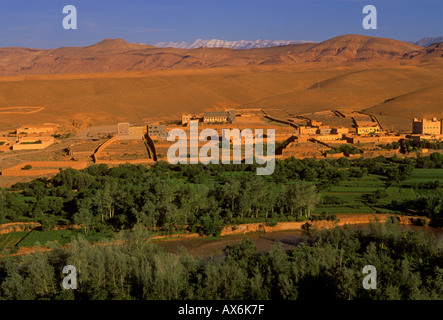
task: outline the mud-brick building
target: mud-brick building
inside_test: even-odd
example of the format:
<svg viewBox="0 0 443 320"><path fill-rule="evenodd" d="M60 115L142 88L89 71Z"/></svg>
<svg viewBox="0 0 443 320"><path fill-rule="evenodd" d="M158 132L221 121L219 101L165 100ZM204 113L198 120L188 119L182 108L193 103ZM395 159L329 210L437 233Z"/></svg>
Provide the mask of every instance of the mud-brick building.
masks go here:
<svg viewBox="0 0 443 320"><path fill-rule="evenodd" d="M54 143L54 137L50 136L45 136L41 137L20 137L17 143L12 146L12 150L41 150L46 148Z"/></svg>
<svg viewBox="0 0 443 320"><path fill-rule="evenodd" d="M382 131L379 125L375 122L357 122L357 133L358 135L362 135L377 134L382 132Z"/></svg>
<svg viewBox="0 0 443 320"><path fill-rule="evenodd" d="M227 110L229 111L211 112L205 112L203 115L203 121L206 123L223 123L227 122L231 123L235 121L236 119L236 111L234 110Z"/></svg>
<svg viewBox="0 0 443 320"><path fill-rule="evenodd" d="M132 126L131 127L129 123L118 123L118 127L117 136L119 140L129 140L142 139L147 132L147 130L146 126Z"/></svg>
<svg viewBox="0 0 443 320"><path fill-rule="evenodd" d="M150 138L153 139L157 139L162 140L167 139L167 134L166 125L155 124L151 124L147 126L147 132Z"/></svg>
<svg viewBox="0 0 443 320"><path fill-rule="evenodd" d="M347 134L349 133L349 129L345 127L340 127L336 128L333 128L331 133L336 134Z"/></svg>
<svg viewBox="0 0 443 320"><path fill-rule="evenodd" d="M130 124L128 123L118 123L118 129L117 134L119 137L122 136L128 135L129 133Z"/></svg>
<svg viewBox="0 0 443 320"><path fill-rule="evenodd" d="M183 114L182 117L182 125L188 124L193 118L193 115L191 114Z"/></svg>
<svg viewBox="0 0 443 320"><path fill-rule="evenodd" d="M53 135L59 126L55 124L46 124L44 125L24 125L17 129L17 135L21 136L24 135L37 135L41 136L48 135Z"/></svg>
<svg viewBox="0 0 443 320"><path fill-rule="evenodd" d="M298 131L299 135L313 135L317 134L318 127L304 126L300 126Z"/></svg>
<svg viewBox="0 0 443 320"><path fill-rule="evenodd" d="M431 120L414 118L413 120L412 127L413 134L430 135L438 135L443 134L442 129L443 128L442 123L443 119L438 120L437 118L432 118Z"/></svg>

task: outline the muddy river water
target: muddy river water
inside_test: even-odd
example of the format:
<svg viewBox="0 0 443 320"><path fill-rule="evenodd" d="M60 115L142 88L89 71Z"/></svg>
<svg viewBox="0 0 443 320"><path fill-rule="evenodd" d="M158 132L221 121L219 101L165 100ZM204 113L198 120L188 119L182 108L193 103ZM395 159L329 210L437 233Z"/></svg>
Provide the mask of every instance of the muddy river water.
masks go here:
<svg viewBox="0 0 443 320"><path fill-rule="evenodd" d="M254 242L258 252L266 252L270 250L275 242L280 241L284 250L289 250L295 247L309 233L299 230L293 231L285 231L265 233L261 232L215 238L204 238L179 240L155 241L156 244L164 248L166 252L171 252L175 253L179 252L181 248L184 248L190 255L207 257L210 256L219 256L223 255L223 249L227 246L233 245L235 243L241 242L244 238L248 238ZM408 228L415 231L422 230L426 233L434 234L440 237L443 237L443 228L438 229L426 227L406 226L402 226L402 228ZM362 224L353 226L355 228L367 228L369 224Z"/></svg>
<svg viewBox="0 0 443 320"><path fill-rule="evenodd" d="M169 252L178 252L182 246L190 255L199 256L217 256L223 254L223 249L227 246L233 245L235 243L241 242L244 238L248 238L254 242L258 252L262 252L269 251L274 243L277 241L281 241L283 249L288 250L296 246L307 233L303 231L281 231L283 232L260 233L250 233L242 235L237 235L208 239L203 238L180 240L156 241L155 243Z"/></svg>

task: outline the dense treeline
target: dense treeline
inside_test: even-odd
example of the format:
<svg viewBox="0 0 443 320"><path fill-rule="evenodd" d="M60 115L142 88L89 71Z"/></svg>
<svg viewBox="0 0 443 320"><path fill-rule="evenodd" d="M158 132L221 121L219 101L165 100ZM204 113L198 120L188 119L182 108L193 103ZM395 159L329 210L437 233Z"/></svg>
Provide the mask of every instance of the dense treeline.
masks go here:
<svg viewBox="0 0 443 320"><path fill-rule="evenodd" d="M257 219L269 221L283 217L288 220L302 220L310 217L311 212L321 201L319 192L346 179L363 177L369 173L383 176L387 186L408 179L416 167L442 168L443 156L437 153L427 157L408 159L379 157L370 159L360 158L351 160L347 158L318 160L312 159L299 160L292 158L277 162L274 174L270 176L256 176L256 165L171 165L161 161L149 169L141 165L123 165L111 168L105 165L94 165L80 171L72 169L62 170L53 179L37 179L28 183L18 183L9 190L0 189L0 223L30 219L42 221L45 229L56 223L74 223L82 225L86 234L92 229L102 231L112 228L131 228L138 222L154 230L159 228L171 232L186 227L189 231L217 235L226 223L240 223L246 219Z"/></svg>
<svg viewBox="0 0 443 320"><path fill-rule="evenodd" d="M443 148L443 143L442 141L432 142L425 140L420 140L420 141L413 139L409 139L407 140L405 139L400 141L400 144L401 152L406 153L421 151L421 149L426 148L433 150L442 150Z"/></svg>
<svg viewBox="0 0 443 320"><path fill-rule="evenodd" d="M406 212L406 210L414 210L416 213L433 218L439 218L443 217L443 190L439 189L437 191L431 194L425 195L413 200L406 200L402 202L392 201L389 207L395 210Z"/></svg>
<svg viewBox="0 0 443 320"><path fill-rule="evenodd" d="M443 142L441 141L431 142L427 140L404 139L403 139L399 141L395 141L391 143L377 145L382 149L389 150L398 150L402 153L408 153L416 152L414 153L420 152L424 149L439 150L443 150Z"/></svg>
<svg viewBox="0 0 443 320"><path fill-rule="evenodd" d="M20 193L3 193L4 218L12 220L14 216L20 213L31 218L41 218L45 216L52 216L82 225L86 234L93 227L103 231L110 226L120 229L131 227L138 222L150 228L161 228L171 232L181 226L188 226L191 232L199 231L208 234L216 234L220 232L224 224L236 218L241 219L247 218L272 217L283 215L295 218L302 215L307 217L320 198L315 186L299 181L287 186L280 186L256 176L254 172L242 172L238 175L225 176L205 170L203 166L191 166L171 167L164 163L160 163L151 169L140 166L125 165L113 168L102 165L90 167L84 171L68 170L63 171L51 180L35 180L30 183L16 185L13 189L20 190Z"/></svg>
<svg viewBox="0 0 443 320"><path fill-rule="evenodd" d="M286 252L277 243L269 253L258 253L253 243L249 239L225 248L223 257L206 259L188 256L185 251L178 255L164 252L161 248L146 241L144 229L137 226L133 232L123 231L118 234L120 244L92 245L80 237L73 241L70 248L55 247L52 251L2 259L0 263L0 299L154 299L294 299L312 301L339 299L443 299L443 238L425 234L421 231L408 231L393 222L382 224L373 224L367 229L358 229L347 227L319 231L315 230L295 248ZM78 290L62 290L63 268L66 264L75 266L78 273ZM366 290L361 286L364 275L361 271L365 265L374 265L377 271L377 290Z"/></svg>

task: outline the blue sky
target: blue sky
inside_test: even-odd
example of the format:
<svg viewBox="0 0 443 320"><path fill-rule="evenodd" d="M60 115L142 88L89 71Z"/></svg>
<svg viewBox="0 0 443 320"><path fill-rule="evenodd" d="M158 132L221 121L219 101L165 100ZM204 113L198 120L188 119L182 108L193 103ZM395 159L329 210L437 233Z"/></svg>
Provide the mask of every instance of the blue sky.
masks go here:
<svg viewBox="0 0 443 320"><path fill-rule="evenodd" d="M90 45L106 38L122 38L129 42L141 42L151 44L164 41L192 41L196 39L251 40L261 39L284 40L305 40L322 41L342 34L359 34L392 38L405 41L415 41L427 36L443 36L443 0L383 0L379 1L341 0L124 0L1 0L0 21L0 47L17 46L40 48L54 48L64 46L81 46ZM65 5L75 5L78 12L78 30L65 30L62 26L63 15L62 10ZM363 7L368 4L376 5L377 11L377 30L366 30L362 28Z"/></svg>

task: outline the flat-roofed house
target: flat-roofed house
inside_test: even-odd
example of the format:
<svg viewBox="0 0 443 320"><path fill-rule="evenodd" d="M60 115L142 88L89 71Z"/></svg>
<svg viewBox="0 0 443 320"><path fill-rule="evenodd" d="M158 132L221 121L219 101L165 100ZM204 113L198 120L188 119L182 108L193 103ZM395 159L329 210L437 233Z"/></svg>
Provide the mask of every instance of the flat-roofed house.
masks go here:
<svg viewBox="0 0 443 320"><path fill-rule="evenodd" d="M187 124L192 120L193 116L192 114L183 114L182 117L182 123L183 125Z"/></svg>
<svg viewBox="0 0 443 320"><path fill-rule="evenodd" d="M167 139L167 136L166 125L161 125L155 124L157 125L148 125L147 130L148 135L152 138L150 139L161 139L159 140Z"/></svg>
<svg viewBox="0 0 443 320"><path fill-rule="evenodd" d="M205 112L204 111L203 117L203 121L207 123L223 123L227 122L231 123L235 121L236 119L236 111L232 109L232 110L223 111Z"/></svg>
<svg viewBox="0 0 443 320"><path fill-rule="evenodd" d="M317 127L305 126L300 126L299 129L299 135L312 135L316 134L318 129Z"/></svg>
<svg viewBox="0 0 443 320"><path fill-rule="evenodd" d="M203 121L207 123L222 123L227 122L228 117L228 113L224 111L222 112L205 112L203 118L204 118Z"/></svg>
<svg viewBox="0 0 443 320"><path fill-rule="evenodd" d="M345 127L340 127L336 128L333 128L332 133L343 134L347 134L349 133L349 129Z"/></svg>
<svg viewBox="0 0 443 320"><path fill-rule="evenodd" d="M438 120L437 118L432 118L431 120L414 118L413 121L413 134L433 135L437 135L442 134L442 123L443 119Z"/></svg>
<svg viewBox="0 0 443 320"><path fill-rule="evenodd" d="M121 137L129 135L129 131L130 125L129 123L118 123L118 129L117 133L118 137Z"/></svg>
<svg viewBox="0 0 443 320"><path fill-rule="evenodd" d="M228 110L227 112L228 114L227 121L230 122L230 123L235 122L236 118L236 111L234 110Z"/></svg>
<svg viewBox="0 0 443 320"><path fill-rule="evenodd" d="M17 143L12 146L12 150L39 150L44 149L53 144L54 142L54 137L50 136L44 136L42 137L20 137Z"/></svg>
<svg viewBox="0 0 443 320"><path fill-rule="evenodd" d="M330 141L341 140L343 136L342 134L320 134L315 136L314 135L314 139L318 140L319 141Z"/></svg>
<svg viewBox="0 0 443 320"><path fill-rule="evenodd" d="M358 122L357 127L357 134L360 135L366 135L380 133L381 131L381 129L379 125L375 122Z"/></svg>
<svg viewBox="0 0 443 320"><path fill-rule="evenodd" d="M146 126L132 126L131 127L129 123L118 123L118 127L117 136L119 140L131 140L142 139L145 134L147 133L147 129Z"/></svg>
<svg viewBox="0 0 443 320"><path fill-rule="evenodd" d="M322 122L320 121L318 121L310 119L308 122L309 126L315 127L319 127L322 126Z"/></svg>
<svg viewBox="0 0 443 320"><path fill-rule="evenodd" d="M54 125L50 124L52 125L25 125L17 129L17 134L20 135L28 135L32 134L45 135L53 135L58 126L59 125Z"/></svg>
<svg viewBox="0 0 443 320"><path fill-rule="evenodd" d="M317 131L317 134L323 135L327 135L332 133L332 129L328 127L322 126L320 126Z"/></svg>

